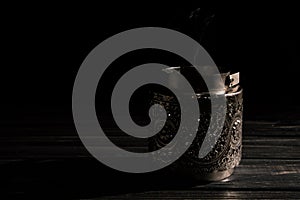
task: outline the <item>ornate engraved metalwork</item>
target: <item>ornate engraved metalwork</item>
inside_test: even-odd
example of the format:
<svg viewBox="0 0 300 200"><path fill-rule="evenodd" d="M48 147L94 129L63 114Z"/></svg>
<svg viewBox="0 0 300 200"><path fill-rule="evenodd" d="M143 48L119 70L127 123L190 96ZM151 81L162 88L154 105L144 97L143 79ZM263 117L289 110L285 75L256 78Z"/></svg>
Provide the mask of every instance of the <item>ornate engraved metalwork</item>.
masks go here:
<svg viewBox="0 0 300 200"><path fill-rule="evenodd" d="M232 88L228 88L226 93L227 107L226 119L222 129L222 133L212 151L202 158L199 154L199 151L204 139L208 127L210 122L210 96L207 94L199 94L198 99L201 112L200 119L199 117L200 122L196 137L188 150L176 161L170 167L173 171L182 175L200 180L211 181L223 179L231 175L234 169L239 163L241 159L242 145L242 119L243 105L242 90L237 84ZM159 149L167 144L173 139L179 126L180 120L180 108L178 103L175 97L158 93L154 93L153 103L161 104L166 110L168 114L168 118L166 124L161 124L159 118L157 118L157 130L164 126L164 127L156 136L151 139L149 147L151 151ZM213 126L218 126L218 120L212 123ZM164 158L168 161L167 154Z"/></svg>

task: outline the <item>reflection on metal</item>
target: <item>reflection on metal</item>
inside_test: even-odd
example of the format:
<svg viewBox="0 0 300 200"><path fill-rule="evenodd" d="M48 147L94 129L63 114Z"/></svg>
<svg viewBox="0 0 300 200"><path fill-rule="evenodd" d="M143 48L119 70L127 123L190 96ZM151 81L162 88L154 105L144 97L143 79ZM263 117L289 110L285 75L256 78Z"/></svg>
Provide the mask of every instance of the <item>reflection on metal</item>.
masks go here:
<svg viewBox="0 0 300 200"><path fill-rule="evenodd" d="M170 167L174 172L194 179L206 181L214 181L223 179L230 176L233 172L233 170L239 163L241 159L242 145L242 123L243 101L242 94L243 92L239 84L239 73L231 74L228 73L223 76L226 88L225 93L227 104L227 110L225 123L222 129L221 137L218 140L212 151L204 157L198 153L206 135L207 129L209 125L211 117L211 110L210 95L219 95L216 93L214 94L205 92L199 93L197 95L200 108L200 122L196 137L189 149L174 163ZM175 97L157 92L153 92L154 98L153 103L163 105L169 115L166 123L163 129L160 128L164 125L158 122L160 121L157 117L157 127L154 129L162 129L159 133L149 141L149 146L151 151L159 149L163 147L171 141L174 137L179 124L180 124L180 116L181 112L186 112L185 110L181 110ZM213 122L213 126L220 126L217 120ZM188 138L189 127L184 127ZM165 159L168 160L168 155L165 155Z"/></svg>

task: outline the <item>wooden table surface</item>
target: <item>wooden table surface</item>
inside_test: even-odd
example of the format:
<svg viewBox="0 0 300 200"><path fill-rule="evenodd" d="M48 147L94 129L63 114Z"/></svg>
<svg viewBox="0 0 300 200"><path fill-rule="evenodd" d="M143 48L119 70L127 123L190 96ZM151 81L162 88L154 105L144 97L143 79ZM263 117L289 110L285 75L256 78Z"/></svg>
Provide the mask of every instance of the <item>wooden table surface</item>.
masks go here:
<svg viewBox="0 0 300 200"><path fill-rule="evenodd" d="M57 122L52 122L51 127L48 122L42 122L38 125L25 122L18 126L14 126L8 122L2 122L0 142L0 175L2 185L0 195L15 198L23 198L33 196L42 199L46 198L67 199L206 199L262 199L300 198L300 124L296 121L289 122L271 121L244 121L243 136L243 155L241 163L232 176L220 182L202 183L192 183L165 174L164 170L150 174L138 175L133 175L117 172L104 166L90 156L74 133L76 128L70 123L61 123L58 117Z"/></svg>

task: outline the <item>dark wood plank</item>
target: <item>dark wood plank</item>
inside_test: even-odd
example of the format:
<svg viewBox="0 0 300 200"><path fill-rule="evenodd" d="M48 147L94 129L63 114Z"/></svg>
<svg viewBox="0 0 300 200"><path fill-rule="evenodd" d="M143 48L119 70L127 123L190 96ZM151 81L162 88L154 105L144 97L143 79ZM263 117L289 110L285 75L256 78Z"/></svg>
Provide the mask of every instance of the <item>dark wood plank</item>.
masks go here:
<svg viewBox="0 0 300 200"><path fill-rule="evenodd" d="M231 177L220 182L216 182L197 186L182 190L168 190L152 191L141 193L133 193L124 195L112 196L107 196L103 199L220 199L281 199L290 198L295 199L300 198L300 161L290 160L277 160L245 159L238 168L236 168L235 172Z"/></svg>
<svg viewBox="0 0 300 200"><path fill-rule="evenodd" d="M77 193L81 198L90 199L241 199L245 198L256 199L262 198L267 199L300 198L300 133L298 123L255 121L248 121L244 123L243 138L243 155L242 162L231 177L220 182L215 182L207 184L201 184L188 187L171 188L169 187L149 188L139 191L126 190L121 192L113 193L107 196L99 195L98 188L83 194ZM55 184L59 184L60 181L64 181L66 185L72 185L74 181L86 180L93 180L93 178L87 179L76 179L81 176L86 172L76 173L81 170L88 171L95 166L95 162L88 161L92 159L85 149L77 135L74 127L68 123L56 123L53 127L46 123L36 127L25 123L23 127L6 126L0 130L8 131L0 136L0 168L6 181L11 184L9 189L15 194L24 192L23 187L36 187L49 179ZM127 138L122 138L118 136L118 132L113 128L108 131L117 139L122 141L133 149L146 148L146 143L130 143ZM66 196L73 192L71 191L64 191ZM45 170L53 174L49 175L43 173ZM95 148L99 148L95 142L92 146ZM60 176L66 176L67 178L59 179ZM19 186L15 191L14 186ZM88 138L93 141L93 137ZM67 171L58 171L62 169ZM68 175L64 174L69 171ZM76 162L72 161L76 158ZM51 180L52 176L55 180Z"/></svg>
<svg viewBox="0 0 300 200"><path fill-rule="evenodd" d="M300 193L299 191L247 191L223 190L218 191L202 191L201 193L197 192L189 191L163 191L160 193L151 192L140 194L130 194L122 196L108 196L97 198L93 198L93 200L108 199L128 199L147 200L170 199L187 199L185 200L192 199L299 199Z"/></svg>
<svg viewBox="0 0 300 200"><path fill-rule="evenodd" d="M61 136L63 137L48 136L39 137L35 136L29 137L2 137L0 140L0 158L5 159L12 158L10 159L42 158L46 159L51 158L57 158L88 157L89 155L77 136ZM266 159L300 159L300 137L268 136L251 136L243 136L243 159L259 159L257 158ZM131 142L126 138L115 137L120 141L124 141L122 143L130 149L135 150L147 149L147 144L145 143ZM92 147L95 148L102 148L95 142ZM91 144L95 138L90 137Z"/></svg>

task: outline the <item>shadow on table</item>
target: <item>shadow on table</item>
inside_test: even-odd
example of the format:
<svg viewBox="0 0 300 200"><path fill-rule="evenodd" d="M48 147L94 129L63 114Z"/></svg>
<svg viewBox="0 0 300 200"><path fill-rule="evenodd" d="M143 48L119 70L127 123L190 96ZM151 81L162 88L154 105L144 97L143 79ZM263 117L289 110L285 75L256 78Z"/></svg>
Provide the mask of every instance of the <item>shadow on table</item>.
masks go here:
<svg viewBox="0 0 300 200"><path fill-rule="evenodd" d="M8 195L15 198L36 197L40 199L50 198L67 199L92 198L113 195L160 190L166 190L187 189L196 185L196 182L188 180L173 174L167 169L160 170L155 172L142 174L132 174L119 172L111 169L103 165L96 160L89 158L80 158L82 159L52 160L31 160L19 162L13 162L0 166L0 173L3 185L2 187L3 191L0 195ZM197 185L209 184L207 183L201 183L197 182Z"/></svg>

